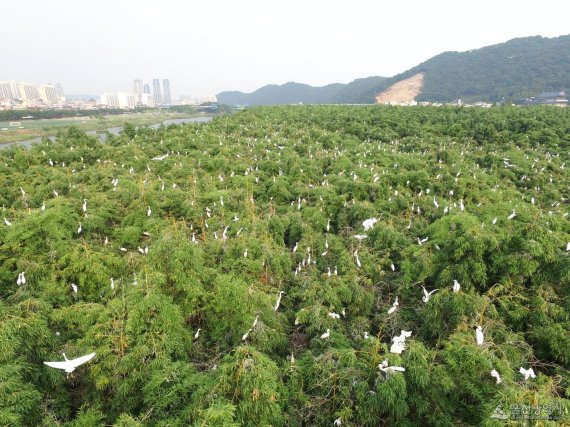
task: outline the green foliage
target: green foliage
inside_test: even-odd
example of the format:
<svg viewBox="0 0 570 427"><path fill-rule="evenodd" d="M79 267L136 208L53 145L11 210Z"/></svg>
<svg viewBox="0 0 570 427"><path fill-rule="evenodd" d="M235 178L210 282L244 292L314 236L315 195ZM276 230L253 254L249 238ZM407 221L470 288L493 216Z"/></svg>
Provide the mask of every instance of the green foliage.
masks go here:
<svg viewBox="0 0 570 427"><path fill-rule="evenodd" d="M570 408L570 258L566 246L570 240L569 197L569 109L501 109L298 106L250 109L206 123L152 129L131 127L105 144L72 129L53 142L43 142L27 150L12 146L0 154L0 425L143 426L332 425L338 418L344 426L392 425L417 426L494 425L490 416L499 404L560 404L564 418ZM64 351L70 359L95 351L96 357L68 374L42 364L62 359ZM390 353L393 340L404 331L411 331L402 354ZM538 378L523 380L519 368L533 368ZM475 327L482 326L484 343L476 344ZM424 303L422 287L437 291ZM373 228L364 231L363 220L377 219ZM379 368L386 365L406 370L387 373ZM490 374L494 368L502 378L500 385ZM458 293L452 290L454 279L462 285Z"/></svg>

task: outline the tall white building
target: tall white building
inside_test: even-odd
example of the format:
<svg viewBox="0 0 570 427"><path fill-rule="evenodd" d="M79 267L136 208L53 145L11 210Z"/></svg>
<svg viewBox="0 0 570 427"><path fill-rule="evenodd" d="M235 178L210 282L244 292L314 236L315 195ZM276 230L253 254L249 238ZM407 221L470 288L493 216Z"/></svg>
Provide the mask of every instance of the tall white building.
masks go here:
<svg viewBox="0 0 570 427"><path fill-rule="evenodd" d="M60 100L57 89L54 85L41 85L39 88L39 93L40 97L45 104L57 104Z"/></svg>
<svg viewBox="0 0 570 427"><path fill-rule="evenodd" d="M142 104L143 83L141 79L135 79L133 83L133 91L136 96L138 104Z"/></svg>
<svg viewBox="0 0 570 427"><path fill-rule="evenodd" d="M134 94L130 93L118 92L117 95L119 104L119 108L129 109L133 109L136 108L138 102L137 101L137 96Z"/></svg>
<svg viewBox="0 0 570 427"><path fill-rule="evenodd" d="M160 105L162 102L160 83L159 79L153 79L153 93L156 105Z"/></svg>
<svg viewBox="0 0 570 427"><path fill-rule="evenodd" d="M149 93L145 93L141 94L141 104L144 106L151 107L155 107L156 105L155 101L154 96Z"/></svg>
<svg viewBox="0 0 570 427"><path fill-rule="evenodd" d="M19 99L26 101L36 100L41 99L39 92L37 88L34 84L26 83L18 83Z"/></svg>
<svg viewBox="0 0 570 427"><path fill-rule="evenodd" d="M110 108L120 108L119 98L117 94L104 93L101 97L101 104L106 106Z"/></svg>
<svg viewBox="0 0 570 427"><path fill-rule="evenodd" d="M171 95L169 79L163 79L163 96L162 103L166 105L170 105L171 103Z"/></svg>
<svg viewBox="0 0 570 427"><path fill-rule="evenodd" d="M19 91L17 85L14 81L0 81L0 99L11 100L19 99Z"/></svg>

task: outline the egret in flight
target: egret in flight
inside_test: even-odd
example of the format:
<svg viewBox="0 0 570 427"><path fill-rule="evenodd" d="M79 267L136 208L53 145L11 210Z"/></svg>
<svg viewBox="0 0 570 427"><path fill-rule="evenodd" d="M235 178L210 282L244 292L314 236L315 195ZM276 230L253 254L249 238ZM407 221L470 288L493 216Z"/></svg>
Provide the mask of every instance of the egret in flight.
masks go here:
<svg viewBox="0 0 570 427"><path fill-rule="evenodd" d="M87 355L74 359L68 360L64 352L63 355L65 361L53 362L43 362L48 366L55 368L64 370L65 372L70 373L74 371L76 367L80 366L81 364L85 363L93 358L97 354L94 352Z"/></svg>
<svg viewBox="0 0 570 427"><path fill-rule="evenodd" d="M423 291L424 295L422 298L422 299L424 303L428 303L429 300L432 294L438 290L439 289L435 289L429 292L422 286Z"/></svg>

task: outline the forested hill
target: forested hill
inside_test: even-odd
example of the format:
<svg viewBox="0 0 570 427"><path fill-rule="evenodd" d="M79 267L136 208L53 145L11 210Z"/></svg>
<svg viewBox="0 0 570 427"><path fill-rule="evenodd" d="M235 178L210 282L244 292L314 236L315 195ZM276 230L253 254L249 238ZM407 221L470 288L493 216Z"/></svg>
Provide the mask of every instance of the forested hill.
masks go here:
<svg viewBox="0 0 570 427"><path fill-rule="evenodd" d="M445 52L403 73L386 80L377 86L369 89L363 97L371 102L377 94L391 85L420 73L424 73L424 86L416 101L447 102L456 100L496 102L501 100L512 101L520 98L538 95L541 91L557 91L570 89L570 35L553 38L533 37L521 38L471 51L461 52Z"/></svg>
<svg viewBox="0 0 570 427"><path fill-rule="evenodd" d="M366 94L370 89L378 86L386 78L382 77L369 77L355 80L347 84L336 83L327 85L322 87L314 87L309 85L291 82L281 85L267 85L251 93L245 93L237 91L222 92L216 95L219 103L230 105L262 105L295 104L301 103L306 104L347 103L372 103L361 95Z"/></svg>
<svg viewBox="0 0 570 427"><path fill-rule="evenodd" d="M356 80L346 85L334 84L318 88L291 82L281 86L272 85L266 86L250 94L238 92L223 92L217 95L219 102L232 105L258 105L302 103L374 103L376 95L396 83L420 73L424 73L424 84L421 94L416 97L416 101L449 102L461 99L467 102L482 101L488 102L511 101L526 97L535 96L544 91L553 91L570 90L570 35L553 38L546 38L538 36L514 39L507 42L465 52L446 52L436 56L392 78L372 77Z"/></svg>

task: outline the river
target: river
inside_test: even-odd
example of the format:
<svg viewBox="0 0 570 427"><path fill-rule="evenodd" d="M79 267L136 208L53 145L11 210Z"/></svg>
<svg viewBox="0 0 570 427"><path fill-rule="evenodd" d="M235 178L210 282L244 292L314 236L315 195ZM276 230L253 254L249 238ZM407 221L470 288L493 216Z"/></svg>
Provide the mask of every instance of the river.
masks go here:
<svg viewBox="0 0 570 427"><path fill-rule="evenodd" d="M169 119L153 125L147 126L156 129L163 125L167 126L174 124L179 124L193 122L209 122L213 117L195 117L191 118ZM104 141L107 136L107 132L114 135L118 135L123 129L122 125L118 127L113 127L103 130L95 130L84 132L87 134L97 136ZM27 148L33 144L41 142L42 137L37 137L32 139L12 142L0 144L0 149L6 148L13 145L21 145ZM48 139L55 141L56 137L51 135Z"/></svg>

